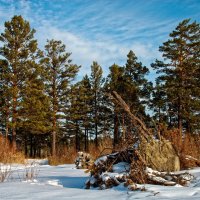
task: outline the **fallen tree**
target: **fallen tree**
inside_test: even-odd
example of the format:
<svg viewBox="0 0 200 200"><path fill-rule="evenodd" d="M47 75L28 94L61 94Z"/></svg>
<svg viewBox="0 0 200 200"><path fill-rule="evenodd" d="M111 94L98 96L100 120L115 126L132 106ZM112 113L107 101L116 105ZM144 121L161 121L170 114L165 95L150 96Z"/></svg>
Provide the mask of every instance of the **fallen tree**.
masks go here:
<svg viewBox="0 0 200 200"><path fill-rule="evenodd" d="M138 154L141 158L145 161L146 165L156 170L163 171L176 171L180 170L180 161L178 156L171 142L168 141L162 137L161 137L158 132L158 136L159 140L154 138L156 137L149 131L150 130L146 127L145 123L132 113L131 112L129 107L117 92L113 91L112 94L109 95L113 102L121 107L127 114L130 117L131 121L135 127L137 127L139 134L139 140L137 145L136 146ZM132 146L134 147L134 143Z"/></svg>
<svg viewBox="0 0 200 200"><path fill-rule="evenodd" d="M117 152L100 157L95 161L90 170L91 175L89 179L85 182L86 189L90 189L92 187L98 187L99 189L103 189L110 188L114 186L118 186L119 184L123 184L131 190L143 190L145 189L142 184L148 183L153 184L157 184L167 186L173 186L177 184L184 186L190 183L190 182L194 177L190 174L186 172L160 172L151 168L147 167L146 163L137 151L138 150L128 149L118 152Z"/></svg>
<svg viewBox="0 0 200 200"><path fill-rule="evenodd" d="M136 184L146 184L144 183L158 184L172 186L176 184L186 185L193 177L189 174L181 173L173 173L170 171L176 171L180 170L180 163L179 158L174 148L170 141L168 141L158 134L156 138L146 126L144 122L132 113L131 112L129 107L124 101L118 93L114 91L109 95L111 99L114 103L122 108L129 117L131 119L131 123L136 127L139 133L137 144L133 144L127 148L117 152L99 157L90 168L91 175L90 179L86 183L86 188L95 187L99 187L100 189L107 188L118 185L123 182L125 186L129 186L131 190L137 190L139 189L144 190ZM121 168L116 174L116 168L119 168L119 164Z"/></svg>

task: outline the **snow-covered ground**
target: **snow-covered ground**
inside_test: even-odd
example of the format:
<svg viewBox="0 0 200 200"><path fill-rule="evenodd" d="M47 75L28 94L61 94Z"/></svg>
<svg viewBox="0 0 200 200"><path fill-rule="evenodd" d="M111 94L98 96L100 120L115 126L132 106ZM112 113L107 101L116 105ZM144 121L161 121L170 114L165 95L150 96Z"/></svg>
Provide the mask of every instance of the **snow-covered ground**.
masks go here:
<svg viewBox="0 0 200 200"><path fill-rule="evenodd" d="M45 200L65 200L69 199L84 200L90 199L99 200L97 199L106 200L120 200L143 199L163 199L182 200L186 199L195 200L200 199L200 167L189 171L196 177L193 181L188 187L174 186L144 185L147 191L143 192L139 191L130 191L126 188L122 184L117 187L110 189L103 190L93 189L88 190L84 189L84 183L88 178L89 174L84 172L84 170L76 169L74 165L49 166L46 161L39 162L41 165L31 166L26 165L27 169L22 165L12 165L12 173L7 181L0 183L0 200L23 200L27 199L32 200L40 199ZM35 176L31 177L32 173Z"/></svg>

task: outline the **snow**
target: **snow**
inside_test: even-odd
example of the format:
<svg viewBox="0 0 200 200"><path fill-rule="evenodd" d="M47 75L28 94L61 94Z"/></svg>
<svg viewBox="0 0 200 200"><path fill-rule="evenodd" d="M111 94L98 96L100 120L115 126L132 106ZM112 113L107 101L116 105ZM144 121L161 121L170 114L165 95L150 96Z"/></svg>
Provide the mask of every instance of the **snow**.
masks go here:
<svg viewBox="0 0 200 200"><path fill-rule="evenodd" d="M121 173L124 172L128 172L130 169L130 164L126 162L120 162L116 164L114 164L112 170L113 168L113 172Z"/></svg>
<svg viewBox="0 0 200 200"><path fill-rule="evenodd" d="M107 156L103 156L99 158L93 163L96 165L106 162L107 158Z"/></svg>
<svg viewBox="0 0 200 200"><path fill-rule="evenodd" d="M12 172L11 176L4 182L0 184L0 200L65 200L69 199L75 200L79 200L86 199L84 200L93 199L98 200L102 199L106 200L113 199L117 200L146 199L150 200L154 199L161 200L166 199L179 200L179 199L183 200L187 199L194 200L200 199L200 168L197 168L187 171L196 177L191 184L187 188L179 185L173 186L167 186L153 185L147 184L144 186L147 191L129 191L122 183L118 186L111 189L101 190L96 189L92 189L88 190L84 189L86 180L89 178L89 174L82 169L76 169L75 165L71 165L49 166L45 160L34 162L33 166L33 161L29 161L29 164L23 165L18 165L16 164L11 166ZM24 175L28 172L34 172L37 171L37 177L30 178Z"/></svg>

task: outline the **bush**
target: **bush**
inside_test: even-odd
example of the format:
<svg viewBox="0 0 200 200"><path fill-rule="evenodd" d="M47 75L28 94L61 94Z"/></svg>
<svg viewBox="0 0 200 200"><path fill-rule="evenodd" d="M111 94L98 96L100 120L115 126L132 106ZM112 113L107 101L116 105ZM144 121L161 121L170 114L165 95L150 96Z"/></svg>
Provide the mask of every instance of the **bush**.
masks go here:
<svg viewBox="0 0 200 200"><path fill-rule="evenodd" d="M21 152L13 151L13 149L12 149L10 144L8 140L7 140L1 136L0 139L0 163L6 164L17 163L24 164L25 160L25 157L23 153Z"/></svg>
<svg viewBox="0 0 200 200"><path fill-rule="evenodd" d="M17 163L24 164L25 160L25 157L23 153L19 152L13 151L9 142L9 141L4 138L5 137L0 136L0 182L4 182L6 180L10 177L12 173L11 166L12 163Z"/></svg>
<svg viewBox="0 0 200 200"><path fill-rule="evenodd" d="M113 142L112 138L108 137L104 137L103 139L99 139L98 143L98 147L97 148L94 142L92 142L90 143L89 148L89 152L88 152L91 156L93 159L97 159L100 156L112 153L113 147Z"/></svg>
<svg viewBox="0 0 200 200"><path fill-rule="evenodd" d="M55 165L68 164L73 164L76 158L77 154L77 153L74 147L68 147L68 148L65 146L59 146L58 148L57 155L55 156L50 156L48 157L49 165L53 165L57 166Z"/></svg>
<svg viewBox="0 0 200 200"><path fill-rule="evenodd" d="M165 130L164 137L171 141L180 159L181 169L185 169L195 167L200 166L200 147L199 149L200 143L200 137L198 134L194 134L186 133L181 137L178 129L175 129L166 131Z"/></svg>

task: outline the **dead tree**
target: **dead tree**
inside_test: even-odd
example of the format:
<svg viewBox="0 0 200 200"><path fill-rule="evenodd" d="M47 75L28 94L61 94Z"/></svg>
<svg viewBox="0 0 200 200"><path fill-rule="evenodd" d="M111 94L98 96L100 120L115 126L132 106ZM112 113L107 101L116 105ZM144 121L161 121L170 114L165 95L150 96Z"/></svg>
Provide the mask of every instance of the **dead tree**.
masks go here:
<svg viewBox="0 0 200 200"><path fill-rule="evenodd" d="M151 133L143 122L136 116L132 113L131 114L130 108L121 97L116 91L114 91L108 96L110 96L112 101L116 104L117 104L127 113L130 118L132 123L137 127L138 127L140 134L142 134L143 138L144 137L147 141L148 139L147 135L152 135Z"/></svg>

